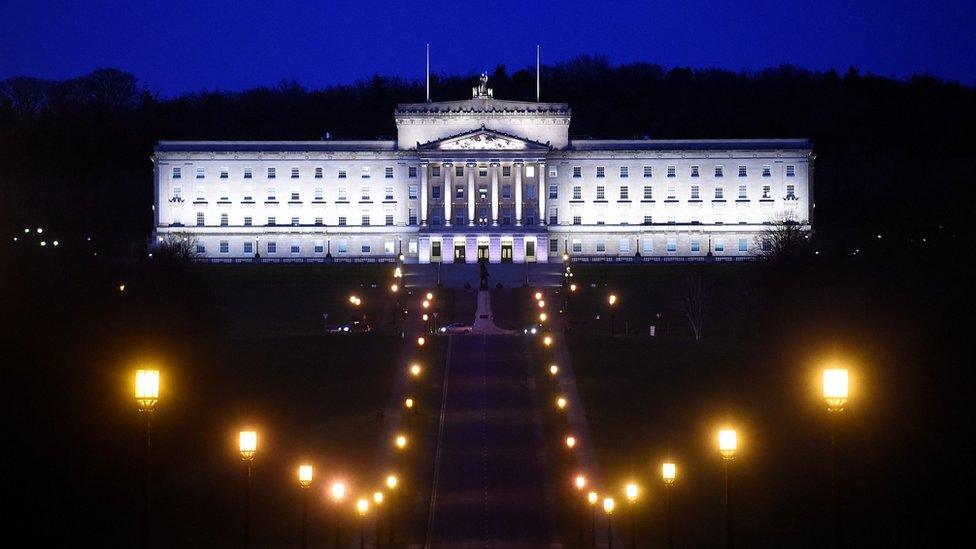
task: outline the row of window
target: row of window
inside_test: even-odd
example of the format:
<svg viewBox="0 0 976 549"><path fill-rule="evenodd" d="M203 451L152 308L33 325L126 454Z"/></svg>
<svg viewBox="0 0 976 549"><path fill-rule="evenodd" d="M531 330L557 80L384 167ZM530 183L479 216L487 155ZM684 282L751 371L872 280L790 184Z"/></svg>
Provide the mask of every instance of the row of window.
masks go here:
<svg viewBox="0 0 976 549"><path fill-rule="evenodd" d="M559 207L553 207L548 208L548 225L560 225ZM617 225L629 225L631 221L630 210L622 209L617 212ZM712 223L719 225L726 223L724 210L717 209L712 212ZM767 224L774 222L774 217L772 207L761 210L761 222ZM593 215L593 222L597 225L606 225L606 210L597 210ZM644 225L651 225L655 223L653 214L645 210L637 222ZM688 220L681 223L701 224L701 211L692 211ZM671 224L678 224L677 211L667 211L664 223ZM571 225L583 225L582 213L574 210L571 215ZM729 220L734 223L746 224L750 222L741 218L748 216L740 214L738 221ZM661 222L660 218L657 222Z"/></svg>
<svg viewBox="0 0 976 549"><path fill-rule="evenodd" d="M441 177L442 171L440 165L431 165L431 176L435 178ZM512 176L512 166L505 165L501 167L501 175L506 178ZM529 164L525 166L527 178L531 178L535 177L535 165ZM454 165L454 173L455 177L464 177L464 165ZM478 177L488 177L488 166L478 166Z"/></svg>
<svg viewBox="0 0 976 549"><path fill-rule="evenodd" d="M418 225L418 211L415 209L408 209L408 225ZM202 212L196 212L196 227L206 227L206 215ZM224 227L230 226L230 222L229 214L221 213L219 219L219 226ZM360 218L360 224L363 226L371 226L371 214L363 213ZM394 214L388 212L384 217L384 226L395 226L394 218ZM277 216L268 216L266 226L279 226L279 220ZM297 216L292 216L287 224L291 226L302 226L301 218ZM247 227L254 226L254 222L253 216L243 216L243 226ZM338 226L348 226L348 216L344 215L338 215ZM313 226L324 226L324 217L314 217ZM182 222L181 218L175 217L172 224L174 225L181 226Z"/></svg>
<svg viewBox="0 0 976 549"><path fill-rule="evenodd" d="M349 253L350 248L347 240L337 240L335 250L339 255ZM254 242L243 242L241 246L241 254L246 255L251 255L255 253L256 246ZM217 251L221 254L231 254L231 248L230 241L219 241ZM326 244L322 241L315 241L312 248L313 254L326 254ZM278 254L278 242L265 242L265 252L271 255ZM292 241L286 251L293 255L301 254L301 244L296 241ZM362 241L359 248L361 254L372 254L372 243L368 241ZM394 241L385 241L383 245L383 253L387 255L394 255ZM205 244L198 242L195 246L195 252L200 255L205 255L207 251ZM408 253L417 254L417 242L413 240L408 243Z"/></svg>
<svg viewBox="0 0 976 549"><path fill-rule="evenodd" d="M666 176L670 178L677 177L677 166L669 164L666 168ZM595 175L598 179L606 177L606 166L595 166ZM583 166L572 166L572 178L580 178L583 174ZM714 176L719 178L724 177L725 171L723 165L714 165ZM629 166L619 166L619 178L628 178L630 174ZM764 164L761 168L762 177L771 177L772 165ZM796 172L795 165L787 164L785 171L786 177L795 177ZM696 178L700 176L700 165L691 165L690 170L690 177ZM653 167L646 164L643 168L643 177L648 178L653 177ZM748 167L744 165L738 165L738 177L748 177ZM558 177L558 166L549 166L548 174L550 178Z"/></svg>
<svg viewBox="0 0 976 549"><path fill-rule="evenodd" d="M595 200L606 200L606 188L603 184L596 186ZM796 200L795 184L787 184L785 200ZM700 185L690 185L690 200L700 200ZM619 200L630 200L630 188L626 186L619 186ZM643 188L642 200L653 200L653 187L646 184ZM738 185L737 199L749 199L747 185ZM582 185L574 185L572 189L572 200L582 200ZM725 200L724 186L715 186L714 191L714 200ZM548 199L558 199L558 185L553 184L548 186ZM667 200L677 200L676 186L670 184L667 188ZM771 199L771 185L763 185L761 199Z"/></svg>
<svg viewBox="0 0 976 549"><path fill-rule="evenodd" d="M594 242L591 248L585 249L581 239L573 239L571 245L572 253L577 254L591 253L600 254L607 254L607 241L601 239ZM621 255L627 255L632 253L630 238L619 238L616 252ZM715 238L712 242L712 252L719 254L726 252L726 241L722 238ZM669 254L676 254L679 248L677 238L667 238L665 245L665 251ZM696 238L690 240L687 251L696 254L703 252L701 239ZM654 254L654 246L653 239L641 239L641 249L643 254ZM749 238L738 238L735 249L740 253L750 252ZM555 238L549 240L549 252L556 255L559 251L560 240ZM764 238L760 244L762 251L768 251L771 246L771 242Z"/></svg>
<svg viewBox="0 0 976 549"><path fill-rule="evenodd" d="M175 185L172 189L171 202L183 202L183 188ZM383 201L395 201L395 189L391 185L384 188ZM278 201L278 191L276 187L267 187L266 201L274 202ZM372 189L367 186L362 186L360 196L361 201L370 201L372 197ZM224 187L219 190L219 201L225 202L230 201L230 188ZM194 200L200 202L206 202L206 189L198 186ZM314 187L313 192L313 200L318 201L324 200L324 187ZM411 184L408 188L408 199L417 199L419 195L419 187ZM348 201L348 195L346 186L339 186L337 201ZM243 202L254 202L253 188L244 188ZM301 202L301 195L299 191L294 190L289 193L289 202Z"/></svg>
<svg viewBox="0 0 976 549"><path fill-rule="evenodd" d="M222 167L218 169L218 178L227 180L230 176L230 167ZM183 167L172 167L171 179L182 179L183 173ZM266 173L267 179L276 179L278 174L277 167L268 167ZM196 179L206 179L206 167L196 167L195 172ZM368 165L361 168L361 178L366 179L370 179L372 170ZM299 179L301 175L301 169L293 166L290 170L290 177L293 179ZM394 177L394 167L388 166L384 168L384 178L390 179ZM253 168L249 167L243 167L243 179L249 179L253 178ZM408 166L408 177L413 178L417 178L418 166ZM323 167L315 167L313 177L317 179L323 178ZM344 179L348 177L348 170L345 168L340 168L336 176L340 179Z"/></svg>

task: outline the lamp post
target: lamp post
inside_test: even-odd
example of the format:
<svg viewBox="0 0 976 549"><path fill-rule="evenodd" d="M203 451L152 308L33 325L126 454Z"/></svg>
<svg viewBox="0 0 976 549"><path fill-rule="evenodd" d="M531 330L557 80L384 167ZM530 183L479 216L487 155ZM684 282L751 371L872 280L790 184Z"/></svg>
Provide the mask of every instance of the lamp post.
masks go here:
<svg viewBox="0 0 976 549"><path fill-rule="evenodd" d="M607 529L608 549L612 549L612 514L615 508L615 503L613 497L605 497L603 501L603 509L607 517Z"/></svg>
<svg viewBox="0 0 976 549"><path fill-rule="evenodd" d="M243 544L245 548L250 547L250 509L251 491L252 465L257 447L257 439L256 432L251 430L245 430L239 432L239 451L241 459L245 463L246 469L245 511L244 514L244 540Z"/></svg>
<svg viewBox="0 0 976 549"><path fill-rule="evenodd" d="M596 534L596 505L598 501L598 494L594 490L587 493L587 501L591 509L591 548L596 549L597 545Z"/></svg>
<svg viewBox="0 0 976 549"><path fill-rule="evenodd" d="M831 482L833 547L840 547L842 539L841 532L841 522L839 504L838 475L839 471L838 432L840 417L845 408L849 395L849 378L847 369L835 368L822 370L822 393L831 421L831 449L832 471Z"/></svg>
<svg viewBox="0 0 976 549"><path fill-rule="evenodd" d="M662 464L662 478L665 484L666 498L666 503L667 545L669 549L673 547L673 524L671 496L672 488L676 478L676 464L672 462L666 462Z"/></svg>
<svg viewBox="0 0 976 549"><path fill-rule="evenodd" d="M346 489L345 484L341 482L334 482L331 487L331 497L335 505L335 545L336 549L340 549L341 545L341 515L342 503L345 499Z"/></svg>
<svg viewBox="0 0 976 549"><path fill-rule="evenodd" d="M625 495L629 504L631 536L631 548L636 549L637 543L636 528L635 509L638 497L639 490L638 486L635 482L631 482L625 485Z"/></svg>
<svg viewBox="0 0 976 549"><path fill-rule="evenodd" d="M368 499L364 498L360 498L357 502L356 509L360 519L360 549L365 549L365 533L366 517L368 513L369 505Z"/></svg>
<svg viewBox="0 0 976 549"><path fill-rule="evenodd" d="M302 519L301 544L303 549L307 548L308 542L308 537L307 533L308 527L308 490L311 484L313 477L313 467L309 464L301 464L298 470L298 478L302 496Z"/></svg>
<svg viewBox="0 0 976 549"><path fill-rule="evenodd" d="M576 444L576 438L572 435L567 435L565 439L565 444L567 448L567 449L572 450L575 448Z"/></svg>
<svg viewBox="0 0 976 549"><path fill-rule="evenodd" d="M151 469L151 419L159 398L159 384L160 378L158 370L137 370L135 380L134 395L139 411L144 417L144 431L145 445L140 531L140 545L145 548L149 542L150 479Z"/></svg>
<svg viewBox="0 0 976 549"><path fill-rule="evenodd" d="M393 493L396 489L399 483L398 478L395 474L391 474L386 477L386 485L391 494L389 509L389 544L393 545L394 539L394 533L395 517L394 504L395 500L393 496Z"/></svg>
<svg viewBox="0 0 976 549"><path fill-rule="evenodd" d="M617 301L617 296L614 294L610 294L608 297L610 323L609 330L611 336L615 335L615 311L614 306Z"/></svg>
<svg viewBox="0 0 976 549"><path fill-rule="evenodd" d="M731 499L730 472L730 466L737 450L737 432L733 429L727 428L719 431L719 435L718 439L720 452L724 461L725 479L726 533L726 546L731 549L734 545Z"/></svg>
<svg viewBox="0 0 976 549"><path fill-rule="evenodd" d="M556 406L560 411L565 410L568 405L568 401L565 397L561 396L557 398L555 402Z"/></svg>
<svg viewBox="0 0 976 549"><path fill-rule="evenodd" d="M585 502L582 493L587 484L586 477L582 474L578 474L574 479L574 486L577 491L577 500L579 508L578 524L579 532L579 537L578 544L582 549L584 542Z"/></svg>
<svg viewBox="0 0 976 549"><path fill-rule="evenodd" d="M375 491L373 494L373 501L376 508L375 529L376 547L379 549L381 545L380 522L380 508L384 501L385 497L383 491Z"/></svg>

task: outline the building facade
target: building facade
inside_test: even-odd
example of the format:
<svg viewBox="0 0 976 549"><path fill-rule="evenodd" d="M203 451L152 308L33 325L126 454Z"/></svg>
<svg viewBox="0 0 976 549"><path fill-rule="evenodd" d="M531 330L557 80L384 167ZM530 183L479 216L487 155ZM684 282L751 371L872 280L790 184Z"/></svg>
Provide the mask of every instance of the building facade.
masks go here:
<svg viewBox="0 0 976 549"><path fill-rule="evenodd" d="M484 76L469 100L399 104L395 112L398 139L391 141L233 142L161 141L154 153L155 239L162 242L169 235L192 236L198 257L216 261L384 261L403 253L407 262L546 262L567 253L580 260L692 261L709 257L719 260L749 259L760 253L769 224L791 219L809 229L812 211L813 156L811 143L804 139L725 140L613 140L569 139L570 107L566 104L495 100Z"/></svg>

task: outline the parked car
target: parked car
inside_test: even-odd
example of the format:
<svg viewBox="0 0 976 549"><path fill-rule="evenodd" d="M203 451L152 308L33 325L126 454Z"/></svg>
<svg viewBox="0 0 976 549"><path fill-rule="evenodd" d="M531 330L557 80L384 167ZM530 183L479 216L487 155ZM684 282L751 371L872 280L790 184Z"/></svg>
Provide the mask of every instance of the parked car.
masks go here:
<svg viewBox="0 0 976 549"><path fill-rule="evenodd" d="M326 326L326 333L363 333L371 331L371 327L366 321L356 320L337 325Z"/></svg>
<svg viewBox="0 0 976 549"><path fill-rule="evenodd" d="M470 334L472 331L472 326L459 323L454 323L441 327L439 330L440 333L445 334Z"/></svg>
<svg viewBox="0 0 976 549"><path fill-rule="evenodd" d="M538 331L538 327L536 326L530 326L532 327L525 328L523 331L524 334L529 335L535 335Z"/></svg>

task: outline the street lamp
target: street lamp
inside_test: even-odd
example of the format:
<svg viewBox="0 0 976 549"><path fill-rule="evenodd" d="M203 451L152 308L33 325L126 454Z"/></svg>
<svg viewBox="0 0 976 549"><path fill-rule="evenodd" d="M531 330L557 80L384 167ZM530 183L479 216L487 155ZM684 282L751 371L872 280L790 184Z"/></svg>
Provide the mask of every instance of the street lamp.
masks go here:
<svg viewBox="0 0 976 549"><path fill-rule="evenodd" d="M335 505L335 543L336 549L340 549L341 545L341 514L342 504L345 498L346 492L346 485L342 482L334 482L331 487L331 498Z"/></svg>
<svg viewBox="0 0 976 549"><path fill-rule="evenodd" d="M373 494L373 502L376 509L376 514L375 525L376 547L379 548L381 544L380 523L380 510L385 498L383 491L375 491Z"/></svg>
<svg viewBox="0 0 976 549"><path fill-rule="evenodd" d="M397 293L399 289L399 286L395 283L390 286L391 293Z"/></svg>
<svg viewBox="0 0 976 549"><path fill-rule="evenodd" d="M608 297L608 302L610 310L610 334L611 336L615 335L615 313L614 306L617 301L617 296L614 294L610 294Z"/></svg>
<svg viewBox="0 0 976 549"><path fill-rule="evenodd" d="M570 284L570 290L571 292L575 292L577 290L577 286L575 283L571 283L573 284Z"/></svg>
<svg viewBox="0 0 976 549"><path fill-rule="evenodd" d="M615 503L613 497L605 497L603 500L603 509L607 517L607 527L608 549L612 549L612 515L615 508Z"/></svg>
<svg viewBox="0 0 976 549"><path fill-rule="evenodd" d="M150 370L142 369L136 371L134 390L134 395L139 412L145 419L144 428L145 448L142 495L142 511L140 535L141 547L147 547L149 537L149 527L151 456L151 418L159 399L160 374L158 370Z"/></svg>
<svg viewBox="0 0 976 549"><path fill-rule="evenodd" d="M548 348L551 346L553 341L551 336L547 335L543 338L543 343L546 348Z"/></svg>
<svg viewBox="0 0 976 549"><path fill-rule="evenodd" d="M565 444L567 448L571 450L575 448L576 444L576 438L572 435L567 435L565 439Z"/></svg>
<svg viewBox="0 0 976 549"><path fill-rule="evenodd" d="M410 397L406 397L404 401L404 405L405 407L408 411L412 411L414 407L415 403L414 399Z"/></svg>
<svg viewBox="0 0 976 549"><path fill-rule="evenodd" d="M389 514L389 537L388 541L391 546L394 541L394 527L396 515L395 516L394 506L395 500L392 493L395 491L399 483L398 477L394 474L390 474L386 477L385 482L387 488L391 493L390 503L388 512Z"/></svg>
<svg viewBox="0 0 976 549"><path fill-rule="evenodd" d="M308 488L310 487L313 477L313 468L311 464L300 464L298 471L298 479L302 494L302 526L301 537L302 549L306 548L308 544L307 540L308 520Z"/></svg>
<svg viewBox="0 0 976 549"><path fill-rule="evenodd" d="M257 445L257 436L255 431L251 430L245 430L239 432L239 451L241 459L246 464L246 481L245 504L244 529L244 548L250 547L250 508L251 490L252 464L256 453Z"/></svg>
<svg viewBox="0 0 976 549"><path fill-rule="evenodd" d="M414 364L410 366L409 371L411 376L415 378L418 378L423 370L419 364Z"/></svg>
<svg viewBox="0 0 976 549"><path fill-rule="evenodd" d="M568 404L568 400L565 397L561 396L556 399L556 405L559 410L565 410Z"/></svg>
<svg viewBox="0 0 976 549"><path fill-rule="evenodd" d="M537 291L534 295L534 297L537 301L542 299L543 295L542 293Z"/></svg>
<svg viewBox="0 0 976 549"><path fill-rule="evenodd" d="M849 395L849 374L847 369L841 368L829 368L822 371L822 393L831 422L831 453L832 469L831 484L833 545L838 548L841 544L841 522L839 504L838 475L839 464L838 435L840 417L845 408Z"/></svg>
<svg viewBox="0 0 976 549"><path fill-rule="evenodd" d="M432 301L434 297L433 294L434 293L428 292L425 297L428 301Z"/></svg>
<svg viewBox="0 0 976 549"><path fill-rule="evenodd" d="M547 315L545 312L541 312L539 315L539 320L540 324L545 322L547 319Z"/></svg>
<svg viewBox="0 0 976 549"><path fill-rule="evenodd" d="M397 434L394 440L395 447L399 450L403 450L406 448L408 441L406 436L402 434Z"/></svg>
<svg viewBox="0 0 976 549"><path fill-rule="evenodd" d="M671 497L672 488L676 479L676 464L672 462L666 462L662 464L662 478L665 485L666 496L667 520L667 530L668 548L673 547L673 523Z"/></svg>
<svg viewBox="0 0 976 549"><path fill-rule="evenodd" d="M584 474L577 474L574 479L574 486L578 493L577 503L579 507L578 525L579 529L579 547L583 547L584 542L585 514L586 505L585 500L582 495L582 492L587 484L587 480Z"/></svg>
<svg viewBox="0 0 976 549"><path fill-rule="evenodd" d="M545 301L541 299L539 299L537 304L540 309L544 308L545 306Z"/></svg>
<svg viewBox="0 0 976 549"><path fill-rule="evenodd" d="M730 428L720 429L718 438L719 448L721 454L724 462L725 476L726 529L727 547L731 549L734 545L730 485L730 467L731 463L734 459L737 448L737 434L735 430Z"/></svg>
<svg viewBox="0 0 976 549"><path fill-rule="evenodd" d="M549 366L549 371L550 375L554 377L558 374L559 370L558 366L555 364L553 364Z"/></svg>
<svg viewBox="0 0 976 549"><path fill-rule="evenodd" d="M421 336L417 338L417 343L419 347L423 347L425 345L426 341L426 339L422 336Z"/></svg>
<svg viewBox="0 0 976 549"><path fill-rule="evenodd" d="M360 549L365 549L365 528L366 518L369 507L369 500L365 498L361 498L357 501L356 510L360 517Z"/></svg>
<svg viewBox="0 0 976 549"><path fill-rule="evenodd" d="M634 482L630 482L625 485L625 494L626 498L629 503L630 517L630 526L632 535L631 540L631 545L632 549L636 549L636 532L635 509L639 490L638 485Z"/></svg>

